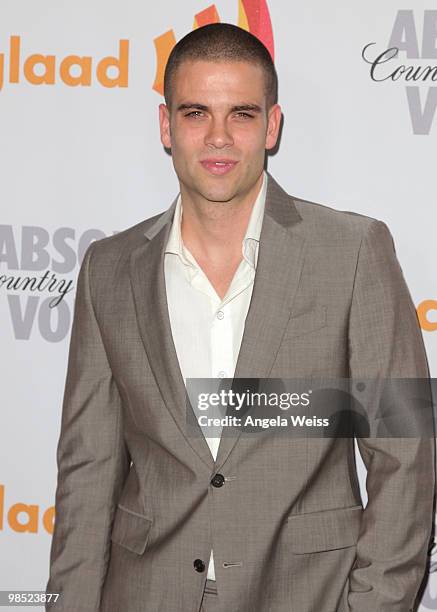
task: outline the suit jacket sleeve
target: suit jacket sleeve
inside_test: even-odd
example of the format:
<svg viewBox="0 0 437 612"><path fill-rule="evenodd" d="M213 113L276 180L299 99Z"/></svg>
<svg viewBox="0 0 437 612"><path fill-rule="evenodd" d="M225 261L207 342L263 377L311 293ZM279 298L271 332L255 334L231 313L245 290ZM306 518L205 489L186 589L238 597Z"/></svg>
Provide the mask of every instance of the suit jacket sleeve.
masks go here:
<svg viewBox="0 0 437 612"><path fill-rule="evenodd" d="M46 609L73 612L98 612L102 587L106 574L110 550L110 533L116 504L130 464L130 459L124 444L121 423L121 401L108 361L93 307L90 288L90 268L92 262L94 243L87 249L79 272L63 402L60 436L57 449L58 474L55 506L56 516L50 556L50 574L46 592L61 593L56 604L46 604Z"/></svg>
<svg viewBox="0 0 437 612"><path fill-rule="evenodd" d="M357 545L357 558L351 573L348 601L351 612L367 612L372 609L381 612L406 612L413 609L414 602L425 572L428 548L433 521L435 442L433 436L409 438L358 438L357 443L367 470L366 486L369 501L364 511L360 535ZM427 379L429 375L425 351L415 309L396 256L392 237L384 222L375 220L368 227L362 239L356 271L349 326L350 378L418 378ZM428 406L424 409L432 412L432 407Z"/></svg>

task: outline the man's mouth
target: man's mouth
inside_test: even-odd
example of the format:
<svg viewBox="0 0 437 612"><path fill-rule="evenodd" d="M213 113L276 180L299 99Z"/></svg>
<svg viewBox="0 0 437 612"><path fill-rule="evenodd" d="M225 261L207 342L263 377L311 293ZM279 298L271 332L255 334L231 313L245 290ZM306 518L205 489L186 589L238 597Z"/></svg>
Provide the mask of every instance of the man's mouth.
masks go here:
<svg viewBox="0 0 437 612"><path fill-rule="evenodd" d="M225 174L234 168L237 163L237 161L221 159L207 159L202 161L201 162L202 166L210 173L214 175L221 175Z"/></svg>

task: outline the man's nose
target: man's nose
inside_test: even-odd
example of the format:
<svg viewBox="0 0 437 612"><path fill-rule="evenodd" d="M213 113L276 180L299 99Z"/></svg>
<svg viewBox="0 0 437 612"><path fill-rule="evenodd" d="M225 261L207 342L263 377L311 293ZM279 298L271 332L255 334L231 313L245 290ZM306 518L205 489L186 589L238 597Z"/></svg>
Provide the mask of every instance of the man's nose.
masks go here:
<svg viewBox="0 0 437 612"><path fill-rule="evenodd" d="M205 137L205 145L212 145L217 148L221 148L233 145L233 138L230 132L229 128L224 120L212 120L209 126L209 128Z"/></svg>

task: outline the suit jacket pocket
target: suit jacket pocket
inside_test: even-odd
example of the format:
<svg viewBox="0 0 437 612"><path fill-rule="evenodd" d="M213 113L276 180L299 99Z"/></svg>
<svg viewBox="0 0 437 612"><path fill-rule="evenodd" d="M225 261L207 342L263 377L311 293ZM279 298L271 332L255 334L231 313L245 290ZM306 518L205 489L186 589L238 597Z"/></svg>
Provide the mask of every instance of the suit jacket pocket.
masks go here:
<svg viewBox="0 0 437 612"><path fill-rule="evenodd" d="M339 549L354 546L358 540L363 509L361 505L333 509L303 514L289 515L287 522L287 537L289 537L291 551L295 554L302 554Z"/></svg>
<svg viewBox="0 0 437 612"><path fill-rule="evenodd" d="M116 509L111 536L111 540L116 543L139 555L143 554L146 548L152 523L152 519L125 508L119 504Z"/></svg>
<svg viewBox="0 0 437 612"><path fill-rule="evenodd" d="M327 325L327 307L324 305L316 305L315 307L309 310L305 310L300 312L292 312L291 316L289 320L284 334L283 339L296 337L322 328Z"/></svg>

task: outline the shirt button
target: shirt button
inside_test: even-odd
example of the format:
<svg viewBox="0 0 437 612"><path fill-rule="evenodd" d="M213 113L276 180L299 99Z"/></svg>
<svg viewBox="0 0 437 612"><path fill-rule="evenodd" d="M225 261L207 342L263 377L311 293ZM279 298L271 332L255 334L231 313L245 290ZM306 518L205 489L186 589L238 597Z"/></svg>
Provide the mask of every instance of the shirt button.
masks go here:
<svg viewBox="0 0 437 612"><path fill-rule="evenodd" d="M219 320L222 320L224 317L224 312L220 310L221 311L218 311L216 315Z"/></svg>
<svg viewBox="0 0 437 612"><path fill-rule="evenodd" d="M219 371L218 373L218 377L221 378L227 377L226 376L226 372L224 371Z"/></svg>
<svg viewBox="0 0 437 612"><path fill-rule="evenodd" d="M200 573L204 571L205 569L205 563L200 559L195 559L193 563L195 570Z"/></svg>

